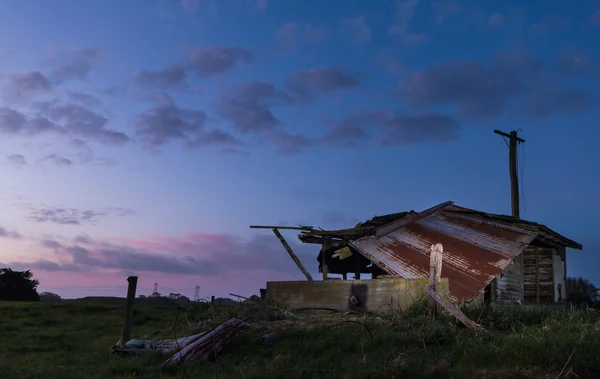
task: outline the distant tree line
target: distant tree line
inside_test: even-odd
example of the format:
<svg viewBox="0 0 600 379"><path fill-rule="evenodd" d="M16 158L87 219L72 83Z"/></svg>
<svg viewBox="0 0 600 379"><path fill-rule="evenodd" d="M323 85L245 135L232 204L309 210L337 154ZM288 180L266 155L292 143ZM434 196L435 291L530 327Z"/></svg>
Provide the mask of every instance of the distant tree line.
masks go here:
<svg viewBox="0 0 600 379"><path fill-rule="evenodd" d="M41 300L37 290L40 281L31 278L34 276L30 270L22 271L14 271L9 268L2 268L0 271L0 301L19 301L36 302Z"/></svg>
<svg viewBox="0 0 600 379"><path fill-rule="evenodd" d="M600 295L599 290L593 283L586 279L579 277L568 277L566 280L566 298L567 302L576 303L583 303L593 307L600 307Z"/></svg>

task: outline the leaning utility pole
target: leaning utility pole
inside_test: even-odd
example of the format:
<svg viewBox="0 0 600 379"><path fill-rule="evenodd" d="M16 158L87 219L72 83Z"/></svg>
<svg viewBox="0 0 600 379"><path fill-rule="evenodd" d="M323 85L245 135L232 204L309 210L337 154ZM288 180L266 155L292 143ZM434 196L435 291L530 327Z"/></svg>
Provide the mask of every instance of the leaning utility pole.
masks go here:
<svg viewBox="0 0 600 379"><path fill-rule="evenodd" d="M511 194L512 216L516 218L520 218L519 193L519 187L517 169L517 149L518 143L525 143L524 139L518 137L518 131L512 131L508 134L498 130L494 130L494 133L504 137L509 138L509 166L511 185Z"/></svg>

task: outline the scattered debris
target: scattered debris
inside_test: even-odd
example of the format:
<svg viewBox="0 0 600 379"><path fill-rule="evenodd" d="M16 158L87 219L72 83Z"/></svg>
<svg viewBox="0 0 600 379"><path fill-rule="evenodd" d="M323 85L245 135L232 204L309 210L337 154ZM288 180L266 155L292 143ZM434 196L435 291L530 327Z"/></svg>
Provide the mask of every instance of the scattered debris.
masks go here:
<svg viewBox="0 0 600 379"><path fill-rule="evenodd" d="M111 356L120 355L135 355L158 351L162 354L168 354L176 350L184 347L206 334L206 332L205 332L177 339L161 340L147 340L133 339L120 346L117 344L112 347L110 351Z"/></svg>
<svg viewBox="0 0 600 379"><path fill-rule="evenodd" d="M231 319L203 335L199 338L192 342L169 358L164 364L175 364L185 362L190 362L200 360L208 360L213 359L216 355L226 344L230 342L236 333L242 329L248 327L250 319L249 317L240 317Z"/></svg>

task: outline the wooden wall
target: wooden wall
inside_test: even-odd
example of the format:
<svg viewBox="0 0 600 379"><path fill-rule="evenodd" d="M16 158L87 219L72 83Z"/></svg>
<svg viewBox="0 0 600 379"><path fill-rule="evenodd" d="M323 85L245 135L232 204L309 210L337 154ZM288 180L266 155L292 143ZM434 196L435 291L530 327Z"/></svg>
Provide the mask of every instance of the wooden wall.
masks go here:
<svg viewBox="0 0 600 379"><path fill-rule="evenodd" d="M523 255L521 255L498 276L496 284L496 297L495 302L502 305L520 303L524 300L523 289Z"/></svg>
<svg viewBox="0 0 600 379"><path fill-rule="evenodd" d="M556 295L556 289L554 271L554 256L559 254L557 249L545 247L528 246L523 253L523 280L524 298L527 303L554 303Z"/></svg>

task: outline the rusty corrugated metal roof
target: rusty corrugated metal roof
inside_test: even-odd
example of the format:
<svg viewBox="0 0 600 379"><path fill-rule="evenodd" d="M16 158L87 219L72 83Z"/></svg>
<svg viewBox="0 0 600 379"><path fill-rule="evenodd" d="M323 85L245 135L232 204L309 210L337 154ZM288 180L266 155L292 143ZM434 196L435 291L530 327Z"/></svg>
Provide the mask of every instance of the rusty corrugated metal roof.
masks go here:
<svg viewBox="0 0 600 379"><path fill-rule="evenodd" d="M539 232L532 228L526 228L506 220L484 217L481 213L452 205L448 205L433 213L429 214L380 237L368 236L349 242L350 245L390 275L396 275L408 278L425 278L429 276L430 250L433 244L440 243L444 246L442 277L449 278L449 294L460 303L472 299L521 254L526 247L538 236Z"/></svg>

